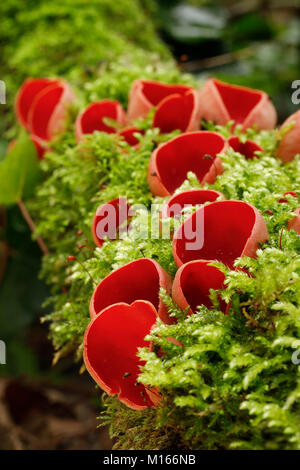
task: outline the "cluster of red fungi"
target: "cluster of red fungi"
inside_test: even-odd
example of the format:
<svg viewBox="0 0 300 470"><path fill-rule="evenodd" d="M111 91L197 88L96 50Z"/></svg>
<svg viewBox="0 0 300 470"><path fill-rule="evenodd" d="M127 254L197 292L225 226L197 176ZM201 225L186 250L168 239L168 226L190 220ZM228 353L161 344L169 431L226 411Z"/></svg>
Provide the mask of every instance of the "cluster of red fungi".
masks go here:
<svg viewBox="0 0 300 470"><path fill-rule="evenodd" d="M242 126L244 130L255 125L260 129L273 129L276 125L276 111L265 92L227 84L210 78L199 91L186 85L172 85L146 80L136 80L131 88L127 114L118 101L103 100L91 104L78 115L75 124L76 142L82 141L85 135L98 131L117 134L132 147L139 146L138 134L144 133L132 124L136 119L146 117L151 109L155 108L153 126L165 134L179 128L181 134L156 148L151 156L148 171L148 181L151 192L156 196L169 197L161 211L160 218L181 217L182 209L188 205L199 207L173 234L173 255L178 269L174 279L155 261L149 258L142 258L131 262L114 271L99 283L93 294L90 304L91 321L84 336L84 358L87 369L99 386L110 395L116 394L121 402L134 409L140 410L157 405L161 399L159 391L137 382L142 363L137 354L138 348L152 346L145 338L155 324L158 317L167 325L174 322L159 294L161 288L171 295L174 302L191 316L201 304L211 309L210 289L224 289L225 275L211 262L220 261L233 270L235 259L244 256L256 257L257 248L269 238L264 218L254 206L242 201L228 200L219 192L207 189L196 189L174 194L186 178L188 172L193 171L201 184L215 182L217 176L224 171L219 154L224 153L229 146L249 159L256 158L263 149L256 143L250 140L243 142L235 135L226 140L220 133L200 130L200 121L204 119L223 125L231 121ZM53 137L64 129L69 106L76 98L69 85L63 79L27 79L17 95L15 109L20 124L28 130L41 159ZM121 197L98 207L92 223L92 233L96 246L101 247L105 240L97 230L98 223L105 217L108 206L113 206L117 212L116 231L110 238L116 238L118 226L124 225L129 217L126 199ZM284 135L277 151L278 157L284 162L291 161L300 150L300 110L287 120L283 125L294 123L293 127ZM191 248L193 240L186 237L186 233L194 233L195 238L199 229L203 230L203 241L197 249ZM296 217L291 220L288 227L300 233L300 208ZM219 298L219 307L226 315L229 306ZM122 214L118 210L123 203L127 208ZM110 125L110 120L116 121L117 126ZM202 227L197 226L198 220L202 220ZM279 202L287 202L284 196Z"/></svg>

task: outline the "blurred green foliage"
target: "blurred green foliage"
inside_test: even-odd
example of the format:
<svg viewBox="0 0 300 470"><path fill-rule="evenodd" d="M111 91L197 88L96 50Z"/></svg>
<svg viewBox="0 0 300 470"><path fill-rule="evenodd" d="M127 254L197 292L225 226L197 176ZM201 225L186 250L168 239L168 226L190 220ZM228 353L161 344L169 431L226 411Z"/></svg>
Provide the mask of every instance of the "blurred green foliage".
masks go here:
<svg viewBox="0 0 300 470"><path fill-rule="evenodd" d="M7 92L7 105L1 107L6 119L1 122L1 133L13 125L12 105L17 89L27 77L48 76L63 76L79 87L89 78L96 74L99 64L103 61L111 61L125 54L131 55L138 49L159 53L163 57L170 57L168 50L157 37L151 22L143 10L139 0L120 0L116 2L109 0L67 0L63 2L56 0L49 1L43 0L8 0L0 4L1 27L0 32L0 46L2 50L0 59L1 79L5 81ZM13 131L7 137L13 136Z"/></svg>
<svg viewBox="0 0 300 470"><path fill-rule="evenodd" d="M265 90L271 96L278 111L280 122L295 110L290 98L292 81L299 79L300 67L300 5L298 1L290 2L271 0L267 1L259 0L255 1L225 0L212 1L208 0L163 0L155 2L157 7L154 13L156 24L175 55L183 60L182 69L193 73L198 77L202 79L210 76L214 76L229 82Z"/></svg>

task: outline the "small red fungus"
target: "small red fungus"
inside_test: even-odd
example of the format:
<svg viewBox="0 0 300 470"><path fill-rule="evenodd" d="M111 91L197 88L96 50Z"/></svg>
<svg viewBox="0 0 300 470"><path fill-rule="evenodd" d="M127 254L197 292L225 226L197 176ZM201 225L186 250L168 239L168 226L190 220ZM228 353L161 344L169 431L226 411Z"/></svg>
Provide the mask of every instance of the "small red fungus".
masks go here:
<svg viewBox="0 0 300 470"><path fill-rule="evenodd" d="M227 143L223 136L217 133L206 131L200 131L196 132L188 133L176 137L161 145L153 152L149 163L148 172L148 182L151 192L157 196L166 196L172 194L185 180L189 171L194 172L201 184L214 182L217 175L222 173L223 169L221 160L217 155L224 152L227 147Z"/></svg>
<svg viewBox="0 0 300 470"><path fill-rule="evenodd" d="M30 109L34 100L39 93L46 88L60 82L58 80L54 80L47 78L29 78L23 83L18 92L16 96L15 103L15 113L18 120L21 125L27 129L29 129L28 117Z"/></svg>
<svg viewBox="0 0 300 470"><path fill-rule="evenodd" d="M135 146L139 144L140 143L138 139L135 135L136 134L144 134L144 131L132 126L133 127L128 127L121 130L119 133L120 136L123 137L124 141L128 143L131 146Z"/></svg>
<svg viewBox="0 0 300 470"><path fill-rule="evenodd" d="M200 100L201 118L223 125L232 120L237 124L242 125L243 129L252 128L254 124L260 129L271 129L275 127L277 120L277 114L275 109L267 94L262 91L240 86L228 84L215 79L208 79L200 91Z"/></svg>
<svg viewBox="0 0 300 470"><path fill-rule="evenodd" d="M188 90L184 95L176 94L168 96L160 102L155 113L153 121L153 127L159 128L162 133L167 133L172 131L178 129L182 132L190 132L199 130L200 124L199 92L195 90Z"/></svg>
<svg viewBox="0 0 300 470"><path fill-rule="evenodd" d="M202 205L206 202L214 202L218 198L225 199L224 195L217 191L213 190L197 189L184 191L171 197L164 205L161 211L161 218L173 217L176 218L180 217L183 209L188 206L193 206Z"/></svg>
<svg viewBox="0 0 300 470"><path fill-rule="evenodd" d="M128 221L130 209L126 198L120 197L98 207L93 219L91 229L94 242L98 247L102 246L106 238L114 240L122 231L126 231L128 226L125 221Z"/></svg>
<svg viewBox="0 0 300 470"><path fill-rule="evenodd" d="M290 195L296 198L298 198L298 194L294 191L288 191L284 193L283 192L283 196ZM280 203L286 203L289 201L285 198L281 198L277 201Z"/></svg>
<svg viewBox="0 0 300 470"><path fill-rule="evenodd" d="M128 113L128 119L131 121L140 117L146 117L149 112L152 108L157 106L167 97L171 95L182 95L191 90L191 87L185 85L175 84L170 85L156 81L144 80L136 80L133 84L129 96L129 101L127 115Z"/></svg>
<svg viewBox="0 0 300 470"><path fill-rule="evenodd" d="M176 264L179 266L190 261L198 259L221 261L232 269L236 258L244 256L255 257L259 244L265 242L268 238L268 231L264 220L261 214L254 206L242 201L228 200L230 201L218 201L202 207L189 217L174 234L173 245L173 254Z"/></svg>
<svg viewBox="0 0 300 470"><path fill-rule="evenodd" d="M195 260L182 265L177 272L172 287L172 297L176 304L183 310L190 306L188 313L189 314L195 313L198 306L203 305L211 309L213 306L210 296L210 289L218 290L224 288L225 275L217 268L208 264L213 261ZM221 298L220 301L220 310L225 313L227 305Z"/></svg>
<svg viewBox="0 0 300 470"><path fill-rule="evenodd" d="M75 98L73 91L67 83L61 80L51 85L44 88L36 95L28 112L28 127L31 133L32 134L42 140L47 141L51 140L56 134L63 131L67 116L68 108Z"/></svg>
<svg viewBox="0 0 300 470"><path fill-rule="evenodd" d="M243 155L247 160L257 158L256 152L258 151L262 152L263 148L255 142L251 140L247 140L246 142L242 142L239 138L238 136L233 136L228 139L228 142L230 146L234 151L239 153Z"/></svg>
<svg viewBox="0 0 300 470"><path fill-rule="evenodd" d="M126 125L126 115L121 105L118 101L108 100L102 100L98 102L92 103L78 115L75 124L76 141L79 142L85 134L91 134L95 131L100 131L108 133L116 133L117 129L104 122L104 118L108 118L113 120L121 126Z"/></svg>
<svg viewBox="0 0 300 470"><path fill-rule="evenodd" d="M140 258L129 263L114 271L101 281L96 288L92 296L90 303L90 314L92 318L98 314L102 310L108 306L120 302L131 303L137 300L145 300L151 302L157 311L160 318L166 323L170 323L174 322L170 318L166 307L160 299L159 294L160 288L164 288L169 294L171 290L171 278L167 272L154 260L147 258Z"/></svg>
<svg viewBox="0 0 300 470"><path fill-rule="evenodd" d="M155 308L150 302L139 300L131 304L119 303L109 306L101 311L90 323L85 333L84 340L84 359L87 370L99 386L110 395L118 395L119 400L132 409L141 410L154 406L159 400L158 392L152 389L147 394L147 388L137 380L144 362L137 357L138 348L149 347L149 342L144 339L150 332L157 319L157 314ZM156 403L154 402L156 394Z"/></svg>

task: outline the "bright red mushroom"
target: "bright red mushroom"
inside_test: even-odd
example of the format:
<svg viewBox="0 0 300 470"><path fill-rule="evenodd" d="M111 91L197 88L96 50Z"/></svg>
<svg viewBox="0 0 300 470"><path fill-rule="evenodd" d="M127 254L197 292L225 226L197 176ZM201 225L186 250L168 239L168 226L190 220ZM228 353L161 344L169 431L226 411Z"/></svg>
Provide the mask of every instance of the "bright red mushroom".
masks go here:
<svg viewBox="0 0 300 470"><path fill-rule="evenodd" d="M222 173L223 169L221 160L217 155L225 152L228 144L223 136L214 132L202 131L187 133L174 138L158 147L152 154L148 169L148 183L151 191L154 195L163 197L172 194L185 180L189 171L194 172L201 184L214 182L217 175Z"/></svg>
<svg viewBox="0 0 300 470"><path fill-rule="evenodd" d="M90 303L90 314L92 318L98 314L102 310L110 305L120 302L124 302L130 304L136 300L145 300L151 302L157 311L159 316L164 323L172 323L166 307L160 299L159 294L160 288L164 288L169 294L171 290L171 278L167 272L155 261L149 258L142 258L131 262L114 271L101 281L96 288L92 296Z"/></svg>
<svg viewBox="0 0 300 470"><path fill-rule="evenodd" d="M90 323L85 333L84 340L84 359L87 370L99 386L110 395L117 395L120 401L129 407L136 410L142 410L156 405L160 399L159 393L152 389L149 394L146 387L137 380L144 362L137 356L138 348L149 347L149 342L144 339L150 332L157 319L157 314L155 308L150 302L139 300L130 305L123 303L118 303L110 306L101 311Z"/></svg>
<svg viewBox="0 0 300 470"><path fill-rule="evenodd" d="M109 202L98 207L93 219L91 229L94 242L100 248L103 244L105 239L115 240L122 231L126 231L128 226L127 222L129 217L129 206L127 203L127 199L123 197L124 198L117 198Z"/></svg>
<svg viewBox="0 0 300 470"><path fill-rule="evenodd" d="M295 215L290 221L289 219L288 226L288 230L295 230L300 236L300 208L299 208L295 210Z"/></svg>
<svg viewBox="0 0 300 470"><path fill-rule="evenodd" d="M57 80L46 78L29 78L23 83L18 92L16 96L15 103L15 113L18 120L21 125L27 129L29 129L28 117L30 109L36 96L43 90L48 87L59 83L59 81Z"/></svg>
<svg viewBox="0 0 300 470"><path fill-rule="evenodd" d="M271 129L275 127L277 120L277 113L268 95L262 91L240 86L228 84L215 79L208 79L200 91L200 99L201 119L212 121L220 125L224 125L232 120L235 121L235 125L240 124L244 130L255 125L260 129Z"/></svg>
<svg viewBox="0 0 300 470"><path fill-rule="evenodd" d="M243 143L238 136L233 136L228 139L228 143L229 145L234 151L239 153L243 155L247 160L257 158L257 154L256 153L257 151L262 152L263 148L255 142L251 140L247 140Z"/></svg>
<svg viewBox="0 0 300 470"><path fill-rule="evenodd" d="M193 206L202 205L206 202L214 202L218 198L225 199L224 195L217 191L213 190L197 189L190 190L184 191L171 197L164 205L161 211L161 218L167 218L172 217L176 218L180 217L183 209L189 206Z"/></svg>
<svg viewBox="0 0 300 470"><path fill-rule="evenodd" d="M208 308L212 308L213 304L210 298L210 289L218 290L224 288L225 275L217 268L208 264L213 261L195 260L182 265L177 272L172 287L172 297L176 304L183 310L189 307L188 314L190 315L196 312L198 306L203 305ZM225 313L227 305L222 299L219 299L220 306L220 310Z"/></svg>
<svg viewBox="0 0 300 470"><path fill-rule="evenodd" d="M168 96L160 102L155 113L153 121L153 127L159 128L162 133L167 133L172 131L178 129L182 132L189 132L199 130L200 124L200 118L199 95L198 91L194 90L188 90L184 95L176 94Z"/></svg>
<svg viewBox="0 0 300 470"><path fill-rule="evenodd" d="M146 80L136 80L133 84L129 95L128 112L127 110L128 119L131 121L140 117L146 117L149 112L152 108L157 106L167 97L171 95L182 95L191 90L191 87L185 85L175 84L170 85L156 81Z"/></svg>
<svg viewBox="0 0 300 470"><path fill-rule="evenodd" d="M281 127L282 129L288 126L293 123L293 127L282 137L281 141L277 150L277 156L284 162L288 162L293 160L296 154L300 154L300 110L299 110L293 114L288 118L284 122Z"/></svg>
<svg viewBox="0 0 300 470"><path fill-rule="evenodd" d="M283 192L283 196L290 195L296 198L298 198L298 194L294 191L288 191L284 193ZM285 198L281 198L277 201L280 203L286 203L289 201Z"/></svg>
<svg viewBox="0 0 300 470"><path fill-rule="evenodd" d="M116 133L117 129L104 122L104 118L108 118L113 120L121 126L126 125L126 115L121 105L118 101L108 100L102 100L98 102L92 103L79 114L76 119L75 126L76 141L80 142L85 134L91 134L95 131L100 131L108 133Z"/></svg>
<svg viewBox="0 0 300 470"><path fill-rule="evenodd" d="M124 140L126 142L131 146L136 146L140 143L138 138L134 135L136 134L140 134L143 135L144 133L144 131L132 126L133 127L128 127L123 129L118 133Z"/></svg>
<svg viewBox="0 0 300 470"><path fill-rule="evenodd" d="M174 234L173 245L173 254L177 267L190 261L199 259L220 261L232 269L236 258L246 256L255 257L259 244L264 243L268 238L268 231L264 220L260 213L254 206L242 201L228 200L230 201L218 201L202 207L189 217Z"/></svg>
<svg viewBox="0 0 300 470"><path fill-rule="evenodd" d="M57 133L62 132L64 128L69 106L75 100L75 96L70 86L64 81L61 80L51 85L44 88L36 95L28 112L28 127L31 133L38 138L45 141L51 140Z"/></svg>

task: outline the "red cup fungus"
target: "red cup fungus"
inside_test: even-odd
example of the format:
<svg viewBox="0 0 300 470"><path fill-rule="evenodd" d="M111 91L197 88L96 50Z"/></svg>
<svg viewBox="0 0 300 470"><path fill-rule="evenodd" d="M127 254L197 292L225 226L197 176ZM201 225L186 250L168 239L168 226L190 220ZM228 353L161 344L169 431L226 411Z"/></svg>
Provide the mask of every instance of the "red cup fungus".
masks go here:
<svg viewBox="0 0 300 470"><path fill-rule="evenodd" d="M155 261L149 258L140 258L129 263L115 270L100 282L94 291L90 303L90 314L93 319L99 312L110 305L121 302L130 304L137 300L145 300L151 302L157 311L162 321L169 324L174 322L169 316L167 308L160 299L159 294L160 288L164 288L168 294L171 292L171 278L167 272Z"/></svg>
<svg viewBox="0 0 300 470"><path fill-rule="evenodd" d="M271 129L275 127L277 120L277 113L268 95L262 91L240 86L230 84L214 79L208 79L200 91L200 104L201 114L200 118L220 125L224 125L230 121L234 121L235 125L240 124L244 130L255 125L260 129Z"/></svg>
<svg viewBox="0 0 300 470"><path fill-rule="evenodd" d="M76 141L80 142L85 134L91 134L95 131L100 131L108 133L116 133L117 129L104 122L105 117L111 119L121 126L126 125L126 115L121 105L118 101L108 100L108 99L92 103L79 114L76 119L75 126Z"/></svg>
<svg viewBox="0 0 300 470"><path fill-rule="evenodd" d="M191 90L191 87L185 85L175 84L167 84L156 81L146 80L142 80L138 79L133 84L129 96L128 110L127 113L129 121L131 121L141 117L145 118L151 109L158 106L165 98L174 95L182 95Z"/></svg>
<svg viewBox="0 0 300 470"><path fill-rule="evenodd" d="M217 191L213 190L197 189L187 190L173 196L166 202L162 208L161 213L161 218L178 218L181 216L182 210L188 206L193 206L202 205L206 202L214 202L218 198L225 199L224 195Z"/></svg>
<svg viewBox="0 0 300 470"><path fill-rule="evenodd" d="M129 216L130 207L127 203L127 199L123 197L124 198L117 198L109 202L98 207L93 218L91 229L94 242L96 246L101 247L106 239L115 240L122 232L127 230L128 226Z"/></svg>
<svg viewBox="0 0 300 470"><path fill-rule="evenodd" d="M64 130L65 122L67 117L68 109L71 104L75 99L75 96L70 86L64 81L60 80L50 86L46 87L38 93L33 101L28 113L28 124L30 132L35 136L44 141L49 141L57 134Z"/></svg>
<svg viewBox="0 0 300 470"><path fill-rule="evenodd" d="M133 126L131 127L127 127L118 132L118 133L123 139L126 142L131 146L136 146L140 144L139 139L134 135L137 134L144 134L144 131Z"/></svg>
<svg viewBox="0 0 300 470"><path fill-rule="evenodd" d="M160 398L159 394L153 389L149 389L149 393L144 385L136 381L144 363L137 355L138 348L149 347L149 342L144 339L150 332L157 319L157 314L153 305L149 302L142 300L137 300L131 304L117 303L104 308L90 323L85 333L84 340L84 359L87 370L99 386L110 395L117 395L120 401L129 407L136 410L142 410L156 405Z"/></svg>
<svg viewBox="0 0 300 470"><path fill-rule="evenodd" d="M283 192L283 196L291 195L292 196L296 198L298 198L298 194L294 191L288 191L284 193ZM285 198L281 198L277 201L280 203L286 203L289 201Z"/></svg>
<svg viewBox="0 0 300 470"><path fill-rule="evenodd" d="M202 207L190 216L177 230L174 235L173 244L173 255L176 263L179 267L187 262L198 259L220 261L232 269L236 259L243 256L256 257L256 252L260 243L264 243L268 238L268 231L264 220L260 213L254 206L242 201L229 200L227 201L218 201Z"/></svg>
<svg viewBox="0 0 300 470"><path fill-rule="evenodd" d="M250 159L259 158L256 154L257 151L262 152L263 148L255 142L251 140L247 140L243 143L238 136L233 136L228 139L228 143L229 145L234 151L239 153L243 155L247 160Z"/></svg>
<svg viewBox="0 0 300 470"><path fill-rule="evenodd" d="M180 135L161 145L152 153L148 169L148 183L151 191L154 195L163 197L172 194L185 180L189 171L194 172L201 184L208 183L213 183L216 179L217 175L222 173L223 169L221 160L217 155L225 152L228 144L223 136L215 132L203 131L197 131Z"/></svg>
<svg viewBox="0 0 300 470"><path fill-rule="evenodd" d="M155 112L152 126L160 129L161 133L168 133L178 129L183 133L199 130L200 122L199 95L197 91L191 89L182 95L176 94L168 96L160 102Z"/></svg>
<svg viewBox="0 0 300 470"><path fill-rule="evenodd" d="M213 304L210 298L210 289L218 290L224 288L225 275L217 268L208 264L213 261L195 260L182 265L178 270L175 277L172 288L172 297L175 303L183 310L187 309L189 306L188 314L190 315L196 312L198 306L203 305L208 308L212 308ZM227 305L222 299L219 298L220 310L225 313Z"/></svg>
<svg viewBox="0 0 300 470"><path fill-rule="evenodd" d="M19 90L16 96L15 103L15 112L17 119L21 125L29 131L29 125L28 118L30 109L36 97L41 91L50 86L59 84L59 81L47 78L28 78L22 85Z"/></svg>

